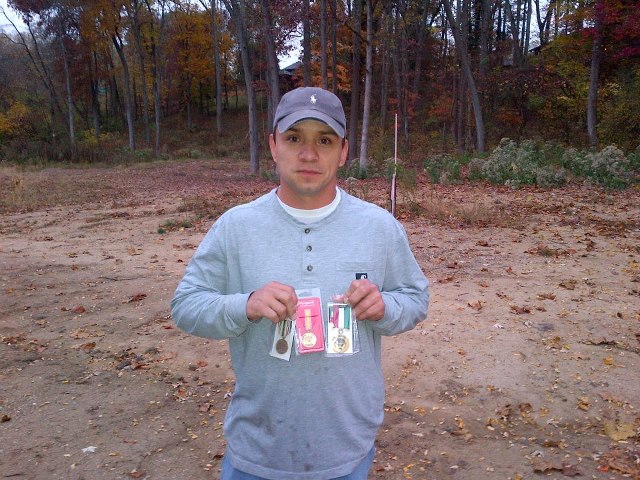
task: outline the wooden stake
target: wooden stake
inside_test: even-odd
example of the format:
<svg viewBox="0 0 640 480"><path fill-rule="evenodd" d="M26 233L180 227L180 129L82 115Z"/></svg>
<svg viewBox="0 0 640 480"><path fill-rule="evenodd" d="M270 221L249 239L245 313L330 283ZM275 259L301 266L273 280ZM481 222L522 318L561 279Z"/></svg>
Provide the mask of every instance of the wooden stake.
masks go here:
<svg viewBox="0 0 640 480"><path fill-rule="evenodd" d="M396 210L396 187L397 165L397 160L398 138L398 116L396 112L395 117L395 122L394 145L394 166L391 185L390 200L391 198L391 213L395 218Z"/></svg>

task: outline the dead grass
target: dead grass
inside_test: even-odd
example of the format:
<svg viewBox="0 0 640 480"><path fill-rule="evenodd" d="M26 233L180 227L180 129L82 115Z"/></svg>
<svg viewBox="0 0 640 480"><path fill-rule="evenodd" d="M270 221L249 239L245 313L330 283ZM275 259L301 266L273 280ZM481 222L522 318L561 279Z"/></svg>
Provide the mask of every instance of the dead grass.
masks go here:
<svg viewBox="0 0 640 480"><path fill-rule="evenodd" d="M91 203L107 197L111 198L118 195L118 186L112 182L105 182L93 175L77 168L72 169L54 168L37 171L26 171L13 167L0 167L0 213L5 213L27 212L45 208Z"/></svg>

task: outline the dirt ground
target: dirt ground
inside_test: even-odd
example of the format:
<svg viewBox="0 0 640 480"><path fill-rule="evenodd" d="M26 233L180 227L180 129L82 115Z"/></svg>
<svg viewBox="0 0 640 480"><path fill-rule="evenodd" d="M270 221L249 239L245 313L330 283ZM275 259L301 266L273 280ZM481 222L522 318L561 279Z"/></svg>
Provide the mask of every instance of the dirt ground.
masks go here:
<svg viewBox="0 0 640 480"><path fill-rule="evenodd" d="M399 212L417 259L432 283L429 317L413 331L384 340L384 368L387 386L385 423L379 434L371 479L522 479L574 477L600 479L640 478L640 191L610 193L585 185L556 190L498 188L479 184L435 186L419 177L415 188L401 193ZM196 246L219 213L274 187L271 181L246 176L246 165L202 160L100 168L52 169L31 172L0 168L0 478L23 479L217 479L225 444L221 425L234 385L226 343L191 337L173 327L168 302ZM383 179L341 183L356 195L386 206L387 187Z"/></svg>

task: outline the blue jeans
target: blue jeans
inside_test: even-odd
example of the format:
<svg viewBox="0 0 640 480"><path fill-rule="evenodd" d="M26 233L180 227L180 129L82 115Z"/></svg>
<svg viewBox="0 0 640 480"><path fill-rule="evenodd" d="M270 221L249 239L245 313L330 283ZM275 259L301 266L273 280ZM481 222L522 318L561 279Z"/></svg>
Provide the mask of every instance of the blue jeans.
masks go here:
<svg viewBox="0 0 640 480"><path fill-rule="evenodd" d="M347 475L336 478L331 480L366 480L374 458L375 452L375 448L372 448L367 456L356 468L353 472ZM222 465L221 480L267 480L263 478L245 473L234 468L226 455L225 455Z"/></svg>

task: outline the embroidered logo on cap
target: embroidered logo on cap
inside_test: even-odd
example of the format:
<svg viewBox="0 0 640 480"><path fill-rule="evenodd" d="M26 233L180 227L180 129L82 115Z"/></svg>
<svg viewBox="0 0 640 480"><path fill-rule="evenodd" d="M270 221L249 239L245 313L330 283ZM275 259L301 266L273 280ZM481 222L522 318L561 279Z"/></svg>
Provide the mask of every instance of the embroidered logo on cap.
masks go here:
<svg viewBox="0 0 640 480"><path fill-rule="evenodd" d="M316 96L315 95L311 95L310 100L310 101L312 104L316 104L317 102Z"/></svg>
<svg viewBox="0 0 640 480"><path fill-rule="evenodd" d="M355 273L355 276L357 280L364 279L368 279L368 273L364 272L360 273Z"/></svg>

